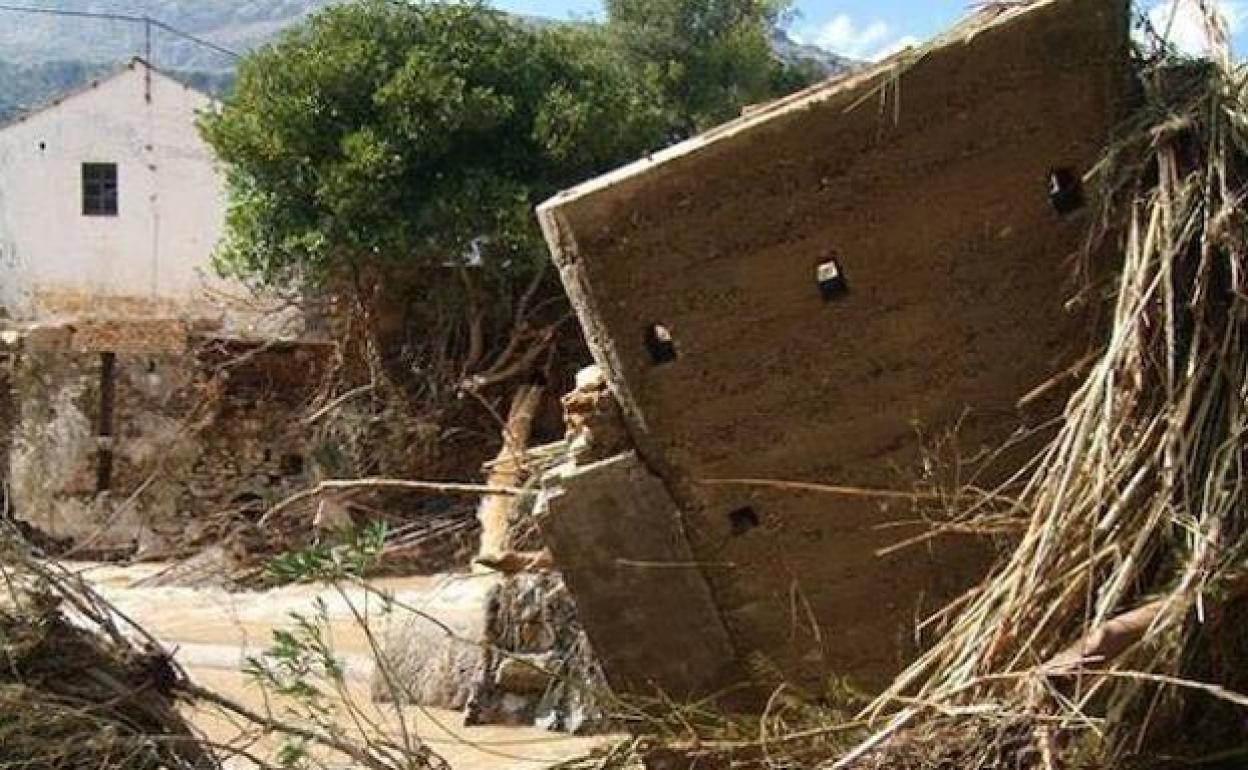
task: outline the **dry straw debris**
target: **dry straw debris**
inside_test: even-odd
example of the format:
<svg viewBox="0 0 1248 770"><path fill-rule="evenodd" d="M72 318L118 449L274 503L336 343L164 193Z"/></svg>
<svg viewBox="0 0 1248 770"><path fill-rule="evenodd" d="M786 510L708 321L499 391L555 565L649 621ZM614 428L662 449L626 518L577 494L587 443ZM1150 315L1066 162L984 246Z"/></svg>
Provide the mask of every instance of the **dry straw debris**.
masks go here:
<svg viewBox="0 0 1248 770"><path fill-rule="evenodd" d="M81 578L34 553L11 524L0 519L0 768L31 770L77 770L82 767L127 770L219 770L224 767L291 768L357 767L372 770L447 770L447 763L407 729L400 713L397 737L379 728L365 733L339 725L338 710L345 709L359 719L364 713L359 704L347 700L339 708L308 700L313 718L299 719L297 709L257 711L194 683L161 644L100 597ZM330 650L314 645L290 651L294 665L336 672L335 684L341 685L342 666ZM218 714L237 728L238 736L226 743L215 742L186 715ZM276 754L261 746L266 738L282 742ZM291 697L298 694L266 688L266 695Z"/></svg>
<svg viewBox="0 0 1248 770"><path fill-rule="evenodd" d="M0 766L47 770L82 767L195 769L219 768L217 760L180 713L174 691L184 674L154 643L144 651L118 627L118 617L85 588L65 574L41 564L7 528L0 528L0 573L4 577L0 594Z"/></svg>

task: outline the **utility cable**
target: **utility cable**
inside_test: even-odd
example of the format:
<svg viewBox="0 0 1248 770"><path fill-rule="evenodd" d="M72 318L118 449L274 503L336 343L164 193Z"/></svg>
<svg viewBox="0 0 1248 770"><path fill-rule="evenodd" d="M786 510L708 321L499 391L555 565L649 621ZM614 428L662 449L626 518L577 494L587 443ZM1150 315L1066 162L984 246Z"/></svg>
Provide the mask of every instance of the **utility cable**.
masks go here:
<svg viewBox="0 0 1248 770"><path fill-rule="evenodd" d="M150 30L154 28L218 53L237 59L243 58L239 53L162 21L151 17L117 13L78 11L54 9L20 5L0 4L0 12L19 13L102 20L145 25L148 33L148 55L150 59Z"/></svg>

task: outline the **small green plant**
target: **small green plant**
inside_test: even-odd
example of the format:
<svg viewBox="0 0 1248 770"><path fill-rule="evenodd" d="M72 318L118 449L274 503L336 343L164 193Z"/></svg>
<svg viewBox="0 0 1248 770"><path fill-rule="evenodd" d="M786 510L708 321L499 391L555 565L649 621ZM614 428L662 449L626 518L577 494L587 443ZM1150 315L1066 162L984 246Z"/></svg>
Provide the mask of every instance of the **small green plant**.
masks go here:
<svg viewBox="0 0 1248 770"><path fill-rule="evenodd" d="M276 758L279 765L284 768L299 768L306 767L309 755L308 750L309 743L306 739L287 737L277 751Z"/></svg>
<svg viewBox="0 0 1248 770"><path fill-rule="evenodd" d="M292 583L327 582L364 577L379 559L384 547L388 533L387 525L383 522L371 522L360 528L349 532L342 541L334 544L318 543L307 548L282 554L269 561L265 568L265 575L269 582L279 585Z"/></svg>
<svg viewBox="0 0 1248 770"><path fill-rule="evenodd" d="M320 746L351 758L358 766L378 770L441 770L447 766L409 728L399 684L390 672L370 624L375 614L386 615L392 611L393 601L368 587L361 577L379 554L386 535L385 525L373 524L361 530L344 543L333 547L318 546L275 559L270 574L287 581L318 581L330 585L369 643L372 656L395 696L385 711L353 690L346 660L335 651L330 607L324 598L316 597L309 613L291 613L289 626L273 630L270 647L261 655L247 659L243 673L272 700L266 701L272 721L307 726L303 731L287 733L275 759L286 768L316 768L325 766L309 749ZM363 589L363 597L348 590L348 585ZM272 717L275 707L281 719Z"/></svg>

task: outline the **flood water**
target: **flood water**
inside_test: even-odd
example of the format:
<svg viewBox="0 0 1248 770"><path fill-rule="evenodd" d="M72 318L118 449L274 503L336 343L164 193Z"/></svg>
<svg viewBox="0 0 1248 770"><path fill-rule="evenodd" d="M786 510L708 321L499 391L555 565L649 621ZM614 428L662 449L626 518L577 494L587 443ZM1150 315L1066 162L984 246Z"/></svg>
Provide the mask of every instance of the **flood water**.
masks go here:
<svg viewBox="0 0 1248 770"><path fill-rule="evenodd" d="M369 639L352 613L352 606L376 619L379 602L360 589L347 589L345 595L328 586L292 586L265 592L232 593L218 588L141 587L134 585L162 571L162 565L111 566L75 563L68 566L93 585L104 598L162 642L174 654L196 682L258 712L288 718L287 705L272 698L240 671L247 657L261 654L268 646L274 629L293 626L292 613L314 614L314 601L321 599L327 611L329 636L336 656L346 665L348 693L343 694L362 709L361 719L343 719L343 732L355 735L369 723L394 735L399 733L399 716L391 706L372 703L368 694L373 665ZM500 770L516 768L543 768L589 752L609 739L568 736L535 728L496 727L464 727L461 713L436 709L404 708L402 718L409 731L448 760L455 770ZM491 580L488 576L457 575L376 580L375 586L452 627L471 626L472 614L481 612ZM253 738L217 712L204 711L191 714L194 722L219 744L250 747L250 751L267 758L280 744L275 738ZM231 760L230 767L249 768L255 764L241 757ZM378 621L368 624L378 636Z"/></svg>

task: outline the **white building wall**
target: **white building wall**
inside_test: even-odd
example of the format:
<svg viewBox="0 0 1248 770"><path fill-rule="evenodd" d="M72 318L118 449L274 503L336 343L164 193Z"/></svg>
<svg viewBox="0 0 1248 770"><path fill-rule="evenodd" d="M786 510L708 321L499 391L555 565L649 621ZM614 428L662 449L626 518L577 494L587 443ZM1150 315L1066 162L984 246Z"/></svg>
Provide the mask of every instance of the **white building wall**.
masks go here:
<svg viewBox="0 0 1248 770"><path fill-rule="evenodd" d="M246 295L242 288L213 275L210 258L223 229L226 199L223 181L195 127L196 113L213 107L211 98L156 72L137 59L126 69L0 131L0 300L12 319L27 321L67 320L82 316L210 319L226 320L216 297ZM83 215L82 164L94 162L118 164L119 214L115 217Z"/></svg>

